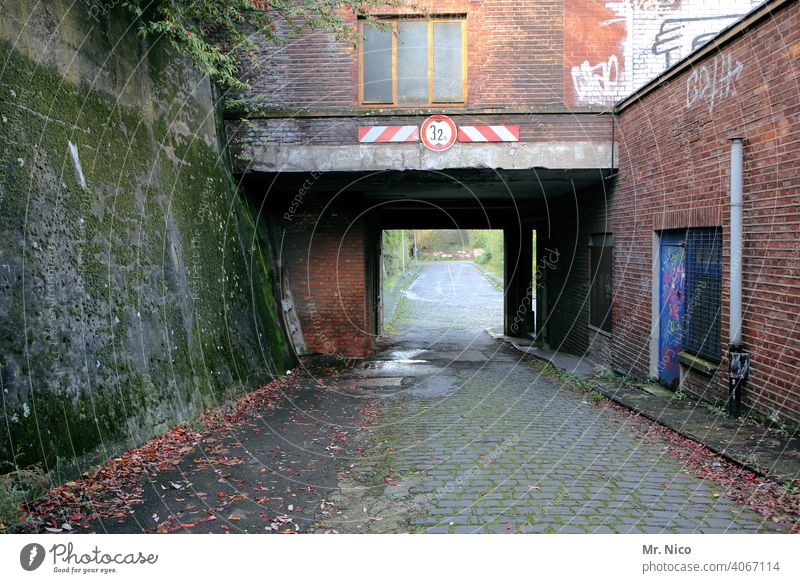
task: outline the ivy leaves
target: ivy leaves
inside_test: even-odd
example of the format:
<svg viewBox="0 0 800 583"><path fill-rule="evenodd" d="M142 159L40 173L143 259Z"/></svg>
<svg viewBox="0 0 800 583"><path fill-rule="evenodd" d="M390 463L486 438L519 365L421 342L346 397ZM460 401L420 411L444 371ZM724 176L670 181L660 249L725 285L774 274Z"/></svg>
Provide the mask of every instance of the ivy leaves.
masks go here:
<svg viewBox="0 0 800 583"><path fill-rule="evenodd" d="M336 0L124 0L122 4L140 20L138 32L142 38L166 39L175 49L191 58L198 68L223 86L241 90L249 88L247 82L241 78L242 65L247 60L255 61L258 57L259 45L257 37L274 44L284 42L287 33L296 35L308 30L319 30L335 34L336 39L357 43L356 29L352 22L357 17L375 21L374 10L380 7L396 8L407 6L407 0L370 0L349 3Z"/></svg>

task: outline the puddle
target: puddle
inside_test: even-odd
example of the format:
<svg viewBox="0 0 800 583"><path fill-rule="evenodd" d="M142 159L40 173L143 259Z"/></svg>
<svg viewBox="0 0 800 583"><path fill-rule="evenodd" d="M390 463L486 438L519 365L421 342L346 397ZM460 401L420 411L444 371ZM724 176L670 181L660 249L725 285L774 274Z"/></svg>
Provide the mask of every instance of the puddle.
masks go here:
<svg viewBox="0 0 800 583"><path fill-rule="evenodd" d="M425 364L395 361L372 361L364 364L364 369L353 371L355 376L372 376L395 377L432 375L440 371L440 367Z"/></svg>
<svg viewBox="0 0 800 583"><path fill-rule="evenodd" d="M402 382L402 377L380 377L378 378L366 378L353 381L358 387L399 387Z"/></svg>
<svg viewBox="0 0 800 583"><path fill-rule="evenodd" d="M394 350L390 352L387 356L387 360L401 361L409 359L412 359L423 352L423 349L413 349L409 350Z"/></svg>
<svg viewBox="0 0 800 583"><path fill-rule="evenodd" d="M432 359L453 361L470 362L484 362L489 359L481 352L477 350L463 350L459 351L451 350L437 350L435 351L428 351L424 356Z"/></svg>
<svg viewBox="0 0 800 583"><path fill-rule="evenodd" d="M442 375L437 375L419 383L404 392L406 395L419 398L441 398L455 393L458 387L458 380L456 376Z"/></svg>

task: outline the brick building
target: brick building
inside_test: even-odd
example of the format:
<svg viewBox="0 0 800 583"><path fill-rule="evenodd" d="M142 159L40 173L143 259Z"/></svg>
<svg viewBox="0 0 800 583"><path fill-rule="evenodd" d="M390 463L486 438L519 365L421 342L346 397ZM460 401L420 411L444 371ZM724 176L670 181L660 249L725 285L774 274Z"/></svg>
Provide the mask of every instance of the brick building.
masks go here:
<svg viewBox="0 0 800 583"><path fill-rule="evenodd" d="M800 15L798 2L771 1L617 105L619 172L608 223L614 238L613 259L614 302L610 365L638 376L674 380L695 394L727 399L731 269L738 261L742 270L742 342L752 355L750 379L743 397L746 404L778 420L800 422L800 349L797 345L800 308L798 232L800 225ZM743 241L741 253L731 252L731 138L743 138ZM676 296L680 318L674 349L664 334Z"/></svg>
<svg viewBox="0 0 800 583"><path fill-rule="evenodd" d="M730 137L745 137L744 344L752 353L752 369L744 403L780 420L799 421L800 399L793 388L798 372L797 351L785 341L797 335L796 257L790 239L797 215L797 76L792 64L797 55L797 3L776 1L756 8L753 0L709 4L693 0L623 0L616 2L566 0L421 2L426 16L381 12L387 31L353 20L364 42L357 49L324 33L310 33L278 47L266 46L248 77L248 122L230 118L227 128L243 184L259 205L278 252L285 303L298 345L310 351L359 357L369 352L380 329L380 230L387 228L500 228L506 233L506 334L525 335L535 330L538 339L557 349L592 356L617 370L721 398L727 391L729 222L728 199ZM444 152L423 146L419 128L430 115L448 115L458 128L456 142ZM673 277L685 278L684 299L671 320L663 318L661 256L677 264ZM531 306L531 240L536 231L539 265L535 306ZM489 141L473 141L488 126Z"/></svg>

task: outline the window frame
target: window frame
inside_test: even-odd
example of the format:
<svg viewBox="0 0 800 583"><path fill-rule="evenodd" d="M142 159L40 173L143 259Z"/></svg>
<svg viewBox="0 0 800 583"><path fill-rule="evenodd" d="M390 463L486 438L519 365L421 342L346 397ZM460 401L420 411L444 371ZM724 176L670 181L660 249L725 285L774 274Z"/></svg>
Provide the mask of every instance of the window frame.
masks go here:
<svg viewBox="0 0 800 583"><path fill-rule="evenodd" d="M722 255L723 235L722 228L718 227L687 228L684 259L686 278L684 293L684 313L681 324L683 331L682 337L683 351L697 357L717 363L721 362L722 356L722 301L723 263L724 259ZM697 251L692 246L694 242L693 235L698 238L707 235L713 235L715 259L718 259L713 265L709 262L707 273L701 275L700 280L704 281L712 277L717 278L714 287L716 306L714 321L698 345L698 339L694 339L691 319L694 314L694 310L690 309L695 299L695 280L698 276L698 270L692 268L691 264ZM716 338L711 338L712 333ZM689 346L691 340L693 346ZM713 342L713 346L708 345Z"/></svg>
<svg viewBox="0 0 800 583"><path fill-rule="evenodd" d="M358 54L358 102L360 108L423 108L443 106L454 107L465 107L467 103L468 92L467 73L468 69L467 54L467 19L465 15L427 17L423 16L403 16L381 17L378 18L390 27L392 36L391 74L392 102L364 102L364 65L365 61L364 50L364 27L370 24L368 20L360 18L358 24L359 43ZM403 21L425 21L428 25L427 37L428 41L428 92L429 100L425 102L399 104L397 100L397 41L398 35L397 24ZM439 22L457 22L461 24L461 101L433 101L434 39L434 24Z"/></svg>

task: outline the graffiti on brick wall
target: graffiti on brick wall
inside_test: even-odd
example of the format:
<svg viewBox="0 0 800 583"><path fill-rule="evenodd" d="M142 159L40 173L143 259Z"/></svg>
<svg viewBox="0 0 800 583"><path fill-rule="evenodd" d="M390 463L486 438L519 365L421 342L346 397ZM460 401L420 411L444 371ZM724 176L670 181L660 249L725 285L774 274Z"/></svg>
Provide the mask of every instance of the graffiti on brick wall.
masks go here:
<svg viewBox="0 0 800 583"><path fill-rule="evenodd" d="M761 0L729 0L725 2L709 3L702 0L565 0L564 77L566 91L565 100L568 104L583 105L608 105L626 96L676 62L709 41L721 30L735 22Z"/></svg>
<svg viewBox="0 0 800 583"><path fill-rule="evenodd" d="M687 0L605 0L605 6L615 14L619 18L626 18L638 14L643 14L658 19L665 17L665 15L673 14L681 10L682 5L687 4Z"/></svg>
<svg viewBox="0 0 800 583"><path fill-rule="evenodd" d="M595 98L602 102L607 97L613 98L616 94L619 77L618 55L611 55L607 61L592 65L589 61L585 61L579 66L573 66L571 70L572 80L575 92L579 100L592 102Z"/></svg>
<svg viewBox="0 0 800 583"><path fill-rule="evenodd" d="M710 62L694 68L687 79L686 90L686 105L688 109L704 103L712 113L717 105L729 97L736 95L736 83L741 76L744 66L740 61L734 61L731 55L723 55L717 57Z"/></svg>
<svg viewBox="0 0 800 583"><path fill-rule="evenodd" d="M576 104L605 104L614 102L621 95L620 84L624 74L624 57L622 49L626 34L626 24L607 8L605 2L598 0L565 0L564 63L564 81L567 94L566 102Z"/></svg>
<svg viewBox="0 0 800 583"><path fill-rule="evenodd" d="M708 42L721 30L732 24L741 18L741 14L693 18L667 18L662 21L659 30L651 47L653 54L658 55L663 55L665 68L670 66L686 55Z"/></svg>

